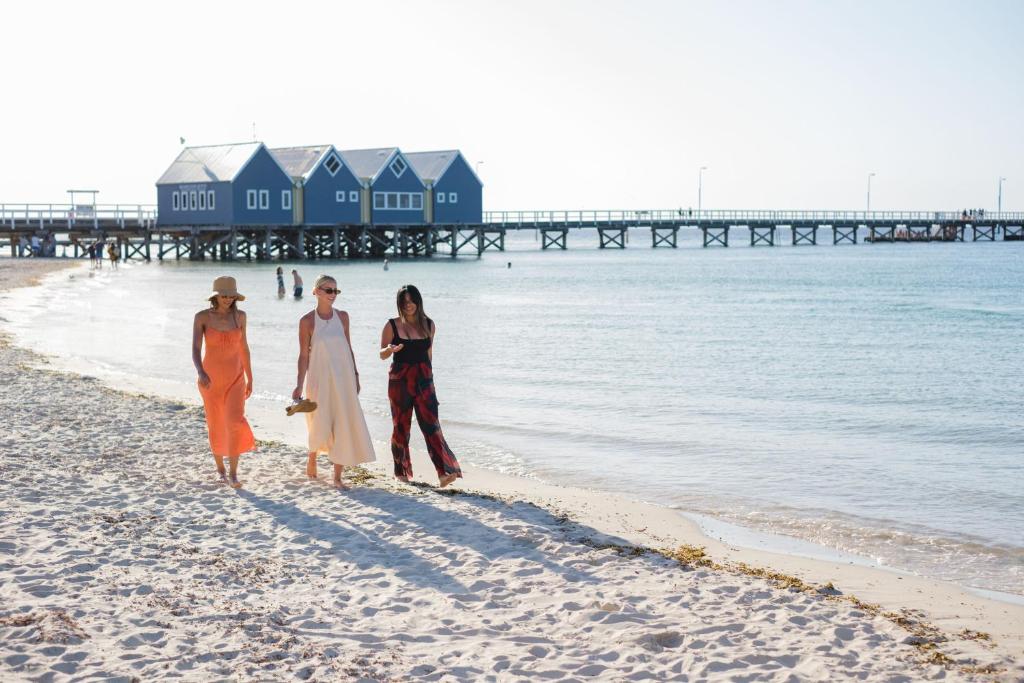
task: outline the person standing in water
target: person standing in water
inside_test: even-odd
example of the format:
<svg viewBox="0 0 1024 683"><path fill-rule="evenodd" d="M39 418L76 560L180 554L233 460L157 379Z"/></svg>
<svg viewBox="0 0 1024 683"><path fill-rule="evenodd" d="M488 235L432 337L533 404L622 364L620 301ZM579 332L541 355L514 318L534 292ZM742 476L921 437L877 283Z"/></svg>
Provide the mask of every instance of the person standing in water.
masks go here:
<svg viewBox="0 0 1024 683"><path fill-rule="evenodd" d="M409 445L413 409L441 486L446 487L462 475L458 462L443 436L438 415L438 405L432 371L432 349L436 328L433 322L424 312L422 296L414 285L406 285L397 292L396 303L399 316L386 322L382 332L380 359L394 358L389 373L388 395L393 419L393 431L391 443L395 475L400 481L409 482L413 476Z"/></svg>
<svg viewBox="0 0 1024 683"><path fill-rule="evenodd" d="M192 357L198 376L198 386L203 400L210 444L220 479L235 488L242 486L237 475L239 456L254 449L255 441L250 427L244 415L244 403L253 392L253 379L250 354L246 336L246 313L237 308L237 302L246 298L238 292L234 277L218 277L214 282L209 307L195 314L193 328ZM225 472L224 458L228 458L230 470ZM201 353L205 341L205 354Z"/></svg>
<svg viewBox="0 0 1024 683"><path fill-rule="evenodd" d="M334 466L333 484L339 488L347 488L342 479L343 468L374 461L375 455L358 397L360 389L359 377L350 341L349 313L333 308L339 292L336 279L322 274L315 282L313 293L317 301L316 308L299 320L299 347L297 383L292 395L295 401L301 400L305 384L305 398L318 404L314 411L306 413L309 443L306 473L311 478L317 478L317 456L325 452Z"/></svg>
<svg viewBox="0 0 1024 683"><path fill-rule="evenodd" d="M298 299L302 297L303 289L303 283L302 279L295 268L291 272L293 276L293 282L294 288L293 290L294 298Z"/></svg>
<svg viewBox="0 0 1024 683"><path fill-rule="evenodd" d="M283 270L281 266L278 266L276 270L277 283L278 287L278 297L281 298L285 297L286 292L283 275Z"/></svg>

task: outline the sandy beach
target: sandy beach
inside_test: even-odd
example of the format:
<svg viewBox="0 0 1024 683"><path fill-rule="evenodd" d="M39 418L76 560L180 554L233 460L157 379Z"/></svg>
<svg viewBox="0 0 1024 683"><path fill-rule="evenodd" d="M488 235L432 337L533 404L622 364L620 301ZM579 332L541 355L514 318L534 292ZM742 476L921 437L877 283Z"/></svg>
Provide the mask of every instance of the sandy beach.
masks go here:
<svg viewBox="0 0 1024 683"><path fill-rule="evenodd" d="M677 512L602 492L551 486L471 468L452 489L434 489L424 456L413 459L420 484L404 486L388 476L389 453L378 453L378 462L351 475L352 490L334 490L325 464L316 483L305 479L303 448L262 440L256 453L241 457L241 490L216 483L198 396L192 406L120 391L89 377L52 372L45 358L0 341L0 680L362 680L366 681L647 680L1024 680L1024 606L984 598L955 585L858 566L736 548L707 537ZM0 334L4 290L35 284L50 271L79 265L58 261L0 259Z"/></svg>

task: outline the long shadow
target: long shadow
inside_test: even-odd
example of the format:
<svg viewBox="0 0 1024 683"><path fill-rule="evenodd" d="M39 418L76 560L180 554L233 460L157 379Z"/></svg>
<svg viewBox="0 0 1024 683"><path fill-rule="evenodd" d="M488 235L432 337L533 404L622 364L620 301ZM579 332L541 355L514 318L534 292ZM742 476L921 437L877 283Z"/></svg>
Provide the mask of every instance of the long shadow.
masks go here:
<svg viewBox="0 0 1024 683"><path fill-rule="evenodd" d="M350 494L356 501L380 511L373 516L387 523L405 525L414 524L443 543L470 548L492 562L507 559L521 559L537 564L571 582L599 583L599 579L584 570L564 566L551 560L545 552L536 548L532 541L512 535L480 522L472 516L450 510L443 510L423 500L416 493L400 494L374 488L352 489ZM542 534L549 534L551 529L556 529L562 520L545 510L530 506L531 517L518 513L509 515L510 508L504 502L487 500L467 494L458 500L470 500L480 508L522 521L532 526L540 526ZM588 529L598 536L599 531Z"/></svg>
<svg viewBox="0 0 1024 683"><path fill-rule="evenodd" d="M237 492L240 498L250 503L254 508L271 516L277 524L298 533L305 534L322 545L310 549L309 553L326 553L334 557L344 557L361 570L388 568L394 569L398 577L407 582L446 593L467 593L468 589L454 578L446 574L438 567L404 548L358 526L329 519L327 515L321 516L311 515L295 505L277 501L242 489ZM353 552L354 547L359 548L361 552Z"/></svg>

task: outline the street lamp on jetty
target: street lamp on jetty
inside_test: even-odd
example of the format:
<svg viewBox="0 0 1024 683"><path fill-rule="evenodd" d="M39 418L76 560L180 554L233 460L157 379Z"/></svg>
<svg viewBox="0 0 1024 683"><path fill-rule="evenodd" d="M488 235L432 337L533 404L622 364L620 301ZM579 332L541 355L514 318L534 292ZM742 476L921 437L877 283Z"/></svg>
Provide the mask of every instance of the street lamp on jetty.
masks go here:
<svg viewBox="0 0 1024 683"><path fill-rule="evenodd" d="M699 168L698 183L698 217L701 213L702 203L702 178L703 172L707 169L706 165Z"/></svg>
<svg viewBox="0 0 1024 683"><path fill-rule="evenodd" d="M1001 213L1002 209L1001 210L1002 194L1002 185L1006 178L1004 177L1000 177L998 183L998 193L997 208L997 212Z"/></svg>
<svg viewBox="0 0 1024 683"><path fill-rule="evenodd" d="M867 198L866 210L869 214L871 210L871 180L877 173L872 172L868 174L867 181Z"/></svg>

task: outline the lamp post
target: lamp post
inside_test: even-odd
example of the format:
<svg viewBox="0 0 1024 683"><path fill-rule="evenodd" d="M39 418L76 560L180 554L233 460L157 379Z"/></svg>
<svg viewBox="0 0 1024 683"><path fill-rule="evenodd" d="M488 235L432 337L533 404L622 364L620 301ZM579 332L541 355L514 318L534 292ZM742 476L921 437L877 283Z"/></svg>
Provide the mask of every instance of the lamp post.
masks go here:
<svg viewBox="0 0 1024 683"><path fill-rule="evenodd" d="M869 214L871 210L871 178L877 174L872 172L868 174L867 181L867 200L866 210Z"/></svg>
<svg viewBox="0 0 1024 683"><path fill-rule="evenodd" d="M699 168L698 183L698 218L701 214L702 204L702 179L703 171L707 169L706 165Z"/></svg>
<svg viewBox="0 0 1024 683"><path fill-rule="evenodd" d="M1001 214L1002 187L1002 183L1007 179L1004 177L1000 177L998 183L998 189L997 212Z"/></svg>

